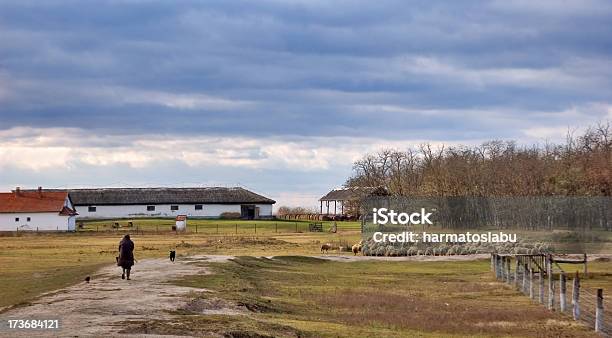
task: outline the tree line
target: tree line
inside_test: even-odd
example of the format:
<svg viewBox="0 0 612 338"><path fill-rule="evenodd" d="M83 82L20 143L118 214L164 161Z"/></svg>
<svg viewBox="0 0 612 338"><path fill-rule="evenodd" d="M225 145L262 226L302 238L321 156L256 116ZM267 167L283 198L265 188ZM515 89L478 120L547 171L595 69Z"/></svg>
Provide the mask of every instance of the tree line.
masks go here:
<svg viewBox="0 0 612 338"><path fill-rule="evenodd" d="M435 147L428 143L407 150L383 149L375 153L368 154L354 163L352 176L346 181L346 187L383 186L394 196L448 197L465 196L475 197L526 196L612 196L612 131L609 121L589 127L581 135L575 136L569 132L564 143L560 144L547 143L540 145L520 146L514 141L492 140L477 146L441 146Z"/></svg>

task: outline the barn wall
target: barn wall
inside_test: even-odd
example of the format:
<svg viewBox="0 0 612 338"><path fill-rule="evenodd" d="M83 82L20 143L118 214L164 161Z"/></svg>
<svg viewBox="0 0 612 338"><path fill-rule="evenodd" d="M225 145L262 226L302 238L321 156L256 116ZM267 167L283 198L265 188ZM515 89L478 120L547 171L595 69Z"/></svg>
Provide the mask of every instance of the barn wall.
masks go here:
<svg viewBox="0 0 612 338"><path fill-rule="evenodd" d="M178 215L186 215L190 217L197 217L218 218L222 213L227 212L240 213L241 209L241 204L203 204L203 210L195 210L195 204L173 204L179 206L179 211L171 211L171 204L165 204L163 205L155 205L155 211L147 211L147 205L100 205L96 206L96 212L88 212L88 206L77 205L76 208L78 214L77 219L84 219L119 218L156 217L175 217ZM260 215L263 217L268 217L272 215L272 205L255 205L260 207Z"/></svg>
<svg viewBox="0 0 612 338"><path fill-rule="evenodd" d="M260 217L272 217L273 207L273 205L271 204L255 204L257 205L255 206L260 208Z"/></svg>
<svg viewBox="0 0 612 338"><path fill-rule="evenodd" d="M61 231L65 231L69 230L69 216L62 216L55 212L49 213L0 213L0 231L15 231L18 226L20 230L31 230L35 231L37 226L39 231L53 231L57 230ZM19 222L15 222L15 217L19 217ZM27 217L31 217L31 221L27 223Z"/></svg>

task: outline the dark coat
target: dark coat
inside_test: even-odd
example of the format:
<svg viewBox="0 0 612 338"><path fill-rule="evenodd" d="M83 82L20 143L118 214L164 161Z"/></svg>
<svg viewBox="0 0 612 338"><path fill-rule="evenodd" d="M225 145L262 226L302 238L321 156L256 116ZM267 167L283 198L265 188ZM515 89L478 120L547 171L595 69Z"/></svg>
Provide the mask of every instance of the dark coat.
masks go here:
<svg viewBox="0 0 612 338"><path fill-rule="evenodd" d="M134 249L134 242L129 239L123 238L119 245L119 256L117 264L125 269L130 269L134 264L134 257L133 253Z"/></svg>

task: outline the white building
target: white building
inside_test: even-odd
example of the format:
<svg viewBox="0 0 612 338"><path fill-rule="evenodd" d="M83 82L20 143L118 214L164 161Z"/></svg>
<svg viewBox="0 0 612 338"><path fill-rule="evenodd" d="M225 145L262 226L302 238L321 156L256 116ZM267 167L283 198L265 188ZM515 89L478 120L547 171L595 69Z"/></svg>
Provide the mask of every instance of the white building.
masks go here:
<svg viewBox="0 0 612 338"><path fill-rule="evenodd" d="M185 215L178 215L176 218L175 223L175 227L177 231L185 231L187 227L187 216Z"/></svg>
<svg viewBox="0 0 612 338"><path fill-rule="evenodd" d="M179 215L185 215L190 218L218 218L225 214L231 214L244 219L272 218L272 207L275 201L239 187L228 188L220 187L206 187L204 188L113 188L91 189L72 189L68 190L70 197L74 204L79 219L107 219L149 217L174 218Z"/></svg>
<svg viewBox="0 0 612 338"><path fill-rule="evenodd" d="M37 190L23 191L17 187L15 190L9 193L0 193L0 231L74 231L76 212L67 191L44 191L40 188Z"/></svg>

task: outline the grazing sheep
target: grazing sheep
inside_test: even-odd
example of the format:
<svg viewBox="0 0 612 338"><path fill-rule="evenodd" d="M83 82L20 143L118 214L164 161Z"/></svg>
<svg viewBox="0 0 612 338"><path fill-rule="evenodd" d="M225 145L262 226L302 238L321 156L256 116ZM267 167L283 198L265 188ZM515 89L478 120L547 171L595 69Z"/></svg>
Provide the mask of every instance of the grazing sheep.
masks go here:
<svg viewBox="0 0 612 338"><path fill-rule="evenodd" d="M354 244L352 247L352 252L355 254L353 255L358 255L356 254L362 251L362 246L359 242L359 244Z"/></svg>
<svg viewBox="0 0 612 338"><path fill-rule="evenodd" d="M332 250L332 245L330 243L326 243L321 246L321 250L322 254L323 252L327 253L331 248Z"/></svg>

